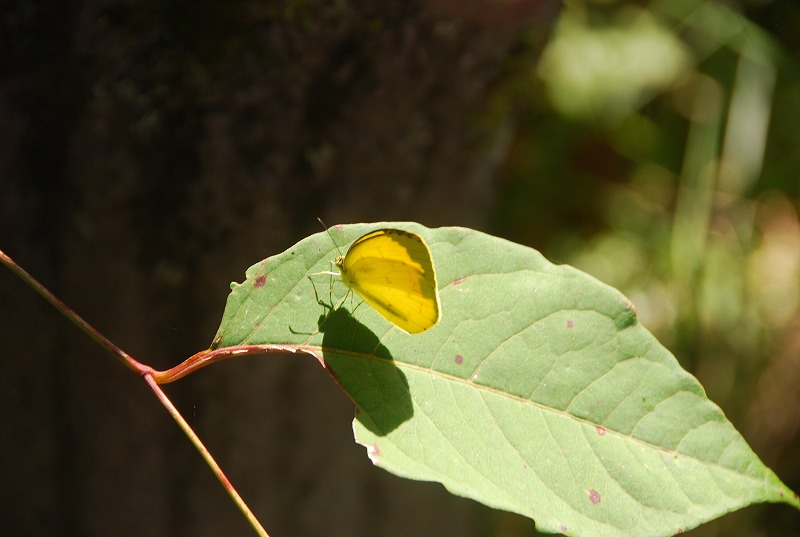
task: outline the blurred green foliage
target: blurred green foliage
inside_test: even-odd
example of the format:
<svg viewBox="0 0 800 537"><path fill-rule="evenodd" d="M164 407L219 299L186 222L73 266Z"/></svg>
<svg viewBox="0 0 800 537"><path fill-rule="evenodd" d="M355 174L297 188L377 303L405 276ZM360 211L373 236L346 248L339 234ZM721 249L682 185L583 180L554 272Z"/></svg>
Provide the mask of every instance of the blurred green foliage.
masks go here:
<svg viewBox="0 0 800 537"><path fill-rule="evenodd" d="M537 66L524 81L511 84L512 101L523 110L506 163L493 224L499 234L540 249L554 261L572 264L625 292L635 303L641 320L701 382L766 463L794 490L800 490L800 161L800 135L795 121L800 115L800 71L798 67L800 6L794 2L666 0L644 3L599 0L568 2ZM754 507L693 531L693 535L799 535L800 517L784 511L773 517Z"/></svg>

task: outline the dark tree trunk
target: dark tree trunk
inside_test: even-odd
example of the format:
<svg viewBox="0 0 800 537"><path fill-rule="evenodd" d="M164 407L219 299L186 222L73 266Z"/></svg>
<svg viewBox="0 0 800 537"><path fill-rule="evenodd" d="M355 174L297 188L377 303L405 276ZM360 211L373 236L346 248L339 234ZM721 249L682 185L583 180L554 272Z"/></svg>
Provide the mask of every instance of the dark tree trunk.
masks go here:
<svg viewBox="0 0 800 537"><path fill-rule="evenodd" d="M492 199L492 181L510 126L508 110L494 116L487 105L513 54L534 58L535 44L520 52L519 33L546 32L559 2L360 2L206 2L91 0L83 3L11 2L4 3L0 72L0 245L96 327L140 361L163 369L208 346L219 322L230 280L242 280L246 267L318 230L317 215L329 223L408 219L431 225L482 226ZM0 533L7 535L211 536L252 534L245 522L186 439L140 381L84 337L3 269L0 273L0 417ZM440 485L410 482L375 469L351 435L352 405L313 359L279 356L233 360L198 373L166 388L273 537L301 535L474 535L489 522L475 503L450 496Z"/></svg>

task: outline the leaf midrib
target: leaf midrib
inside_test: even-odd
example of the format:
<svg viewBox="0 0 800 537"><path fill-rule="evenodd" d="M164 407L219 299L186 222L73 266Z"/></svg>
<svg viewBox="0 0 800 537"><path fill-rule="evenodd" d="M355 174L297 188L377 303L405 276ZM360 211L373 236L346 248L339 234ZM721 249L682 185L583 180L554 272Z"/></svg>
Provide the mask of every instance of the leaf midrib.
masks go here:
<svg viewBox="0 0 800 537"><path fill-rule="evenodd" d="M384 358L360 352L329 348L319 346L314 348L322 352L323 358L326 352L330 352L340 355L367 360L372 360L396 367L401 370L406 369L434 376L444 380L466 386L470 386L480 391L509 399L517 403L530 405L535 408L581 424L593 427L603 427L607 434L611 434L620 439L636 443L649 449L657 450L672 456L685 458L702 466L708 466L723 470L737 476L746 478L752 482L763 486L763 479L737 471L716 461L711 461L650 443L640 438L621 433L605 426L552 407L486 385L480 384L440 371L401 360ZM681 392L693 394L690 390L681 389L676 392L671 397ZM770 482L769 489L784 491ZM687 431L682 438L688 436ZM709 422L704 421L701 425Z"/></svg>

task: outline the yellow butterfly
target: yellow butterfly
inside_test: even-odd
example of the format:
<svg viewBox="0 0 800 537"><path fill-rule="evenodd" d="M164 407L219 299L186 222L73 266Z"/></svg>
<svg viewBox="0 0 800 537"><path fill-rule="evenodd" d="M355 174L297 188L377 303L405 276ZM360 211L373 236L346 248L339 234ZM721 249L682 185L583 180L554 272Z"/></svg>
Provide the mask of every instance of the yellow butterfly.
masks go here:
<svg viewBox="0 0 800 537"><path fill-rule="evenodd" d="M434 326L439 320L441 315L437 281L430 251L422 238L414 233L396 229L381 229L366 234L355 241L344 256L337 256L334 261L346 286L355 292L387 320L408 333L414 334L422 332Z"/></svg>

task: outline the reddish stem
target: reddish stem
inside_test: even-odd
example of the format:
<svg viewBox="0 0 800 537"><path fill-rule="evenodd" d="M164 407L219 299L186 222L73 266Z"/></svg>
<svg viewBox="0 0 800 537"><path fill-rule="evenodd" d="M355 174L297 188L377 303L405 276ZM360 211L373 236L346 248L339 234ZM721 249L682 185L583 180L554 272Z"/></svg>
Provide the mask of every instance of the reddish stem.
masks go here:
<svg viewBox="0 0 800 537"><path fill-rule="evenodd" d="M31 275L17 264L4 252L0 251L0 261L19 277L63 315L87 335L117 358L128 368L142 375L155 372L152 368L140 363L114 344L81 317L53 294Z"/></svg>
<svg viewBox="0 0 800 537"><path fill-rule="evenodd" d="M253 528L260 537L269 537L266 531L238 493L219 465L197 435L154 379L151 373L143 374L144 380L196 448L207 464L212 470L219 481Z"/></svg>
<svg viewBox="0 0 800 537"><path fill-rule="evenodd" d="M313 353L311 349L295 345L241 345L214 349L208 349L197 353L178 365L164 371L158 371L154 370L149 372L157 384L165 384L175 381L208 365L224 359L241 356L272 353L289 353L306 352L316 357L324 367L321 357Z"/></svg>
<svg viewBox="0 0 800 537"><path fill-rule="evenodd" d="M203 443L160 387L159 383L171 382L204 366L224 358L244 354L252 354L268 352L260 348L252 347L221 349L217 351L206 350L196 354L178 366L163 372L158 371L137 361L105 337L47 289L31 275L14 262L8 255L0 250L0 261L81 330L118 359L128 368L140 375L200 453L208 465L256 532L261 537L270 537L230 482ZM272 351L281 351L276 346Z"/></svg>

